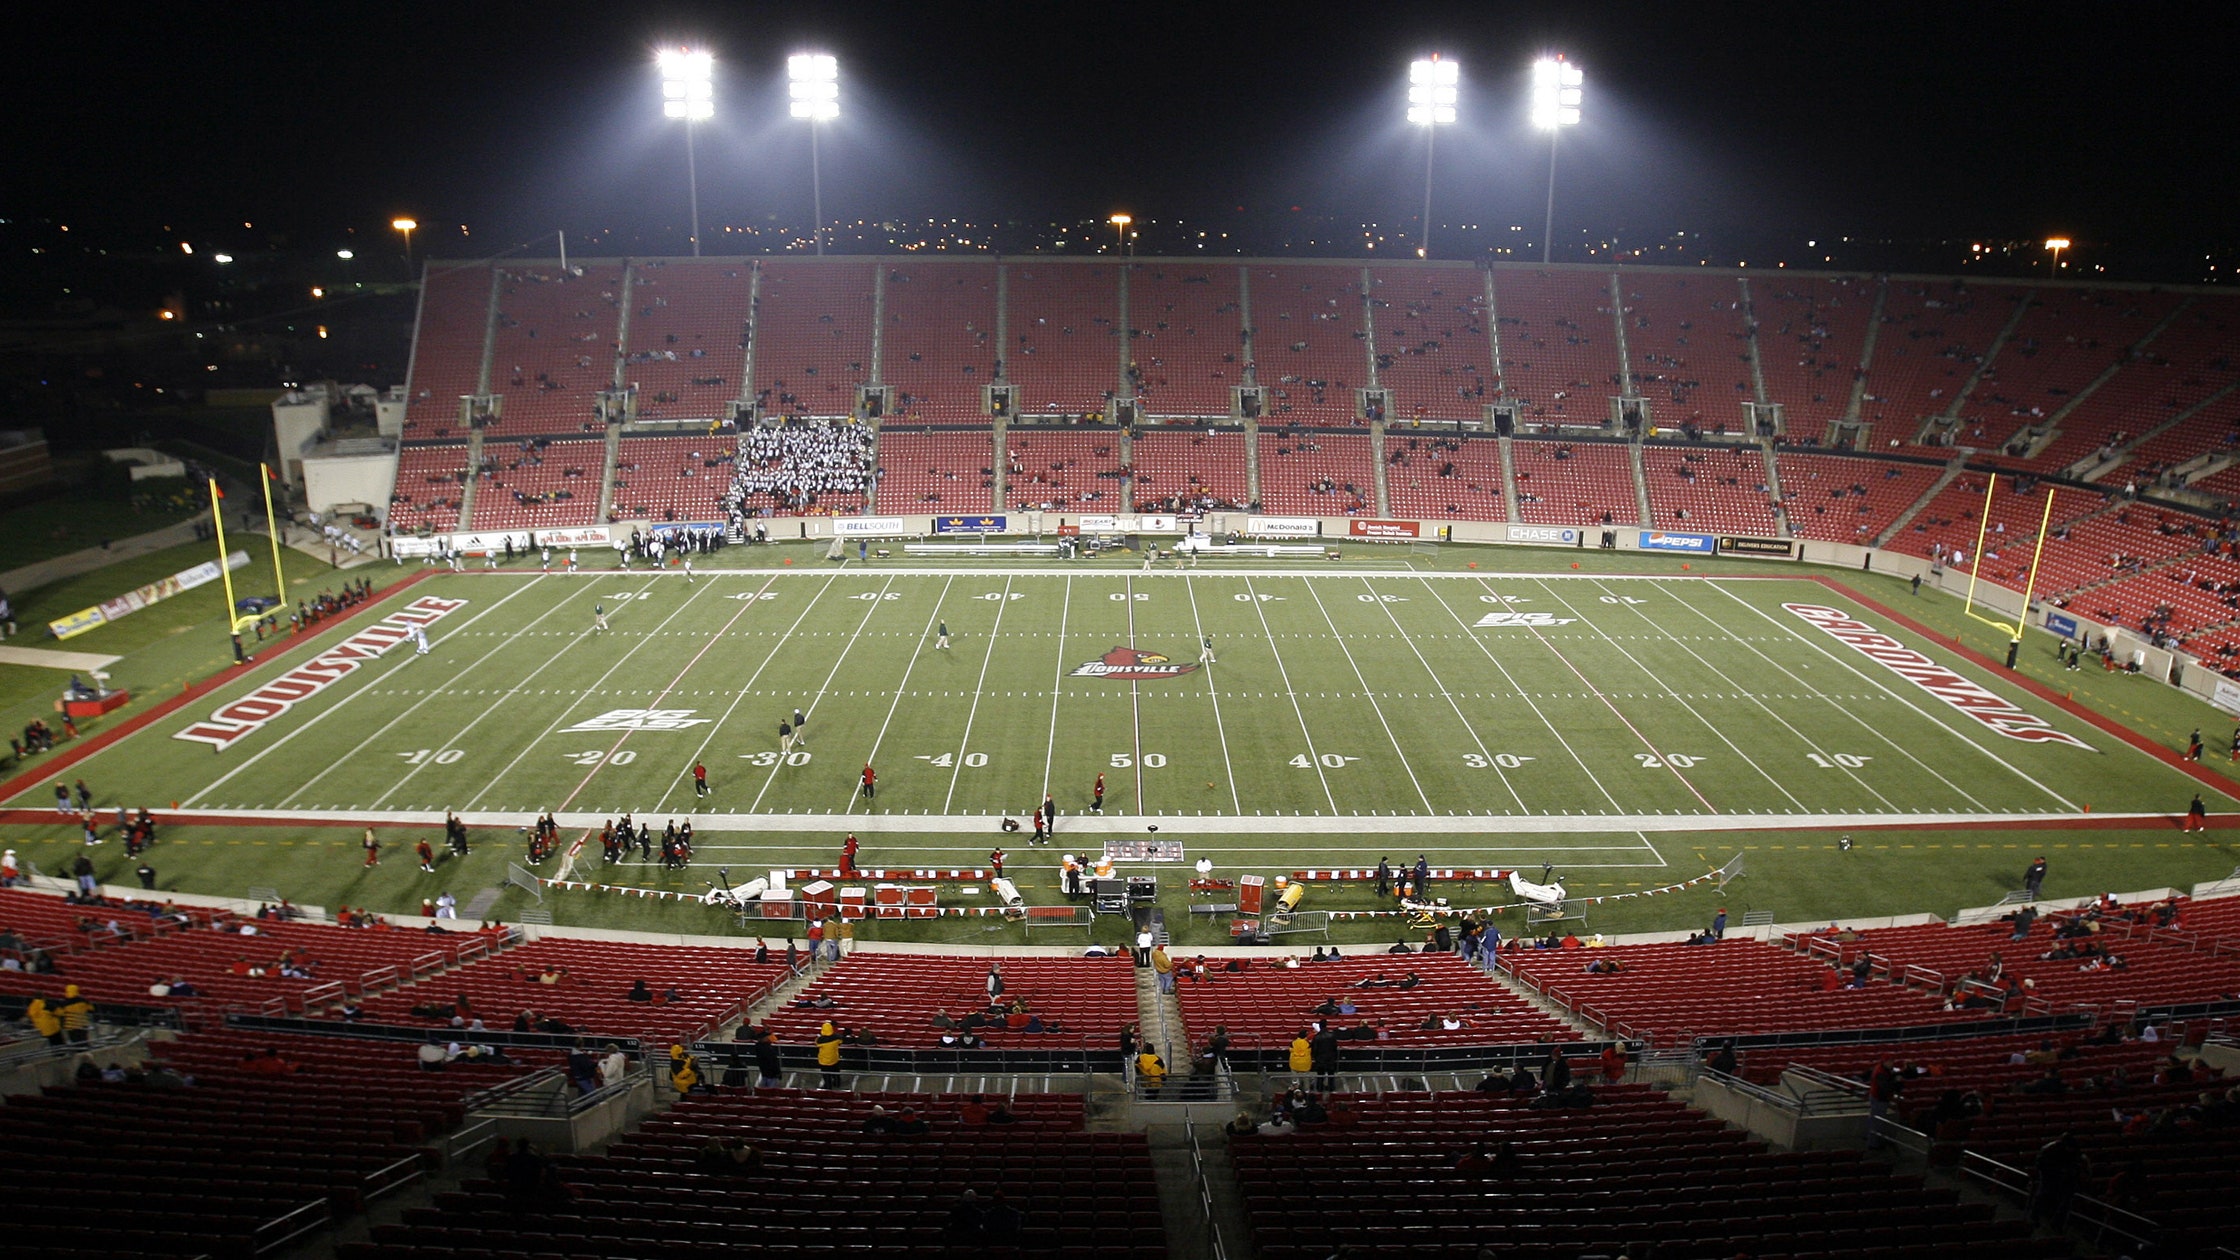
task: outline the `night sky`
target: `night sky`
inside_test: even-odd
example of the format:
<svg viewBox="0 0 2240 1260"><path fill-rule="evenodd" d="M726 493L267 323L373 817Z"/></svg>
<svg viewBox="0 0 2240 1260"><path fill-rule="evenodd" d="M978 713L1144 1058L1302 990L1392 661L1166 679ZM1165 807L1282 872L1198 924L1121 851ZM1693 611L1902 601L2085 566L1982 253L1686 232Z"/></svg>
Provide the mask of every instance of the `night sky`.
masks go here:
<svg viewBox="0 0 2240 1260"><path fill-rule="evenodd" d="M215 232L239 221L314 246L415 214L435 254L489 254L560 225L589 253L603 227L615 246L683 251L685 203L681 125L661 120L651 52L666 41L705 43L718 56L718 115L697 140L704 234L720 253L722 224L800 225L809 219L806 127L784 116L784 54L814 45L841 58L844 114L822 140L827 217L1101 220L1109 212L1269 225L1295 212L1411 232L1422 194L1423 136L1399 120L1407 60L1436 49L1463 63L1463 123L1438 135L1436 220L1539 225L1548 147L1523 121L1525 67L1542 50L1563 50L1588 73L1587 122L1562 138L1558 215L1573 230L1653 236L1684 229L1773 241L1832 234L1950 237L2046 234L2163 247L2227 240L2239 178L2230 17L2210 25L2167 6L1571 4L826 4L324 3L306 6L54 5L16 19L0 213L133 232Z"/></svg>

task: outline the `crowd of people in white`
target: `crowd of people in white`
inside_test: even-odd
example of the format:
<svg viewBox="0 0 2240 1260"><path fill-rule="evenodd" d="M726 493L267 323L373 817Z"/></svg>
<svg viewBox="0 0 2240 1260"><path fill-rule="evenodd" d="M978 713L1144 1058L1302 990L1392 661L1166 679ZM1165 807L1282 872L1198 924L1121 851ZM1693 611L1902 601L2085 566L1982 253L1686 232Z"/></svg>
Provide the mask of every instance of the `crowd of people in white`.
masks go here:
<svg viewBox="0 0 2240 1260"><path fill-rule="evenodd" d="M732 520L783 512L817 514L821 495L864 493L874 469L871 430L855 422L793 421L776 428L757 426L742 434L733 482L722 503Z"/></svg>

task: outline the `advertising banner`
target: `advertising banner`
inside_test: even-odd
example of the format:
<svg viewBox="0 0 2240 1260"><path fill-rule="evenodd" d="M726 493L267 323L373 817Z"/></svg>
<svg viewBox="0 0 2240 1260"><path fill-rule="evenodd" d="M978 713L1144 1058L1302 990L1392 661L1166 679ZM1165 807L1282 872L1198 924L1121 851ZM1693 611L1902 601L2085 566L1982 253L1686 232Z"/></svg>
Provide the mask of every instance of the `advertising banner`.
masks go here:
<svg viewBox="0 0 2240 1260"><path fill-rule="evenodd" d="M1181 532L1180 525L1176 516L1168 514L1146 514L1137 518L1136 531L1148 533L1172 533Z"/></svg>
<svg viewBox="0 0 2240 1260"><path fill-rule="evenodd" d="M1412 521L1384 520L1354 518L1348 520L1348 532L1350 537L1378 539L1414 539L1420 537L1420 525Z"/></svg>
<svg viewBox="0 0 2240 1260"><path fill-rule="evenodd" d="M1638 544L1641 549L1649 550L1703 554L1715 553L1716 543L1714 536L1660 531L1641 531L1638 537Z"/></svg>
<svg viewBox="0 0 2240 1260"><path fill-rule="evenodd" d="M2045 628L2067 639L2076 639L2080 637L2078 623L2073 617L2048 609L2044 615L2044 623Z"/></svg>
<svg viewBox="0 0 2240 1260"><path fill-rule="evenodd" d="M1244 534L1255 537L1288 537L1307 538L1318 537L1320 533L1320 523L1316 518L1302 517L1247 516Z"/></svg>
<svg viewBox="0 0 2240 1260"><path fill-rule="evenodd" d="M1126 532L1123 528L1122 518L1114 515L1084 515L1077 518L1076 532L1099 534Z"/></svg>
<svg viewBox="0 0 2240 1260"><path fill-rule="evenodd" d="M917 533L910 521L899 517L837 517L832 520L833 533L837 537L893 537Z"/></svg>
<svg viewBox="0 0 2240 1260"><path fill-rule="evenodd" d="M1791 556L1794 552L1794 545L1790 540L1721 536L1718 540L1718 550L1722 553L1763 556Z"/></svg>
<svg viewBox="0 0 2240 1260"><path fill-rule="evenodd" d="M1529 525L1511 525L1508 529L1509 540L1513 542L1532 542L1576 546L1581 542L1581 531L1571 528Z"/></svg>
<svg viewBox="0 0 2240 1260"><path fill-rule="evenodd" d="M50 623L50 632L59 640L85 632L105 622L115 620L163 599L217 580L222 572L217 562L208 561L151 583L118 597ZM233 551L226 557L226 568L241 569L250 562L247 551Z"/></svg>
<svg viewBox="0 0 2240 1260"><path fill-rule="evenodd" d="M941 516L933 518L934 532L938 534L970 534L1001 533L1006 531L1008 517L1003 515L981 515L977 516Z"/></svg>
<svg viewBox="0 0 2240 1260"><path fill-rule="evenodd" d="M2213 705L2230 713L2240 714L2240 683L2221 677L2215 680L2211 697Z"/></svg>

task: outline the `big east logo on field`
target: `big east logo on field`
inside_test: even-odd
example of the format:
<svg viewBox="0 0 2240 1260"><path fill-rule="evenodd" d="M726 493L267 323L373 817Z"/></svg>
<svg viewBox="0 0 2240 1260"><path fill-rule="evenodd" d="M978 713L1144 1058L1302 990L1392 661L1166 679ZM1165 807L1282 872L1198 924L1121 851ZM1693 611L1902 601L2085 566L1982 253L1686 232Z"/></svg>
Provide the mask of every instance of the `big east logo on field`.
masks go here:
<svg viewBox="0 0 2240 1260"><path fill-rule="evenodd" d="M1095 661L1084 664L1069 672L1074 676L1101 677L1124 680L1151 680L1175 677L1199 670L1200 662L1174 663L1166 655L1117 646Z"/></svg>

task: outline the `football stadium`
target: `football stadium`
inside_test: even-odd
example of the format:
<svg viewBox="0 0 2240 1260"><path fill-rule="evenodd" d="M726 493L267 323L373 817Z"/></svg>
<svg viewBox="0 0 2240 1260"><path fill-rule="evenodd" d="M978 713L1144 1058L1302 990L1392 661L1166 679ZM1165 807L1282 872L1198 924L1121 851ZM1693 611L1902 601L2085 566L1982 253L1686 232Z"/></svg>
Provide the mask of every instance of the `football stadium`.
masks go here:
<svg viewBox="0 0 2240 1260"><path fill-rule="evenodd" d="M366 400L313 383L276 392L263 468L190 467L178 526L28 591L5 663L13 753L0 799L6 1171L19 1256L584 1260L714 1250L801 1260L859 1252L1125 1258L2230 1256L2240 992L2240 540L2240 299L2213 286L2103 280L2049 268L2041 277L1480 257L1138 255L1123 214L1095 253L828 253L823 226L780 253L701 250L697 188L691 250L431 256L414 263L409 367ZM1584 76L1560 58L1533 72L1548 133L1578 121ZM670 119L706 119L707 54L662 58ZM1454 119L1455 62L1428 59L1409 78L1426 135ZM795 56L794 118L829 121L838 71ZM345 405L371 408L371 435L335 437Z"/></svg>

